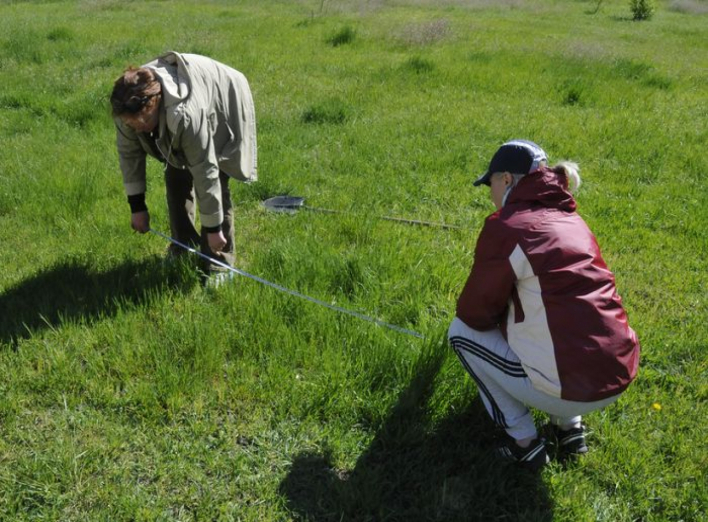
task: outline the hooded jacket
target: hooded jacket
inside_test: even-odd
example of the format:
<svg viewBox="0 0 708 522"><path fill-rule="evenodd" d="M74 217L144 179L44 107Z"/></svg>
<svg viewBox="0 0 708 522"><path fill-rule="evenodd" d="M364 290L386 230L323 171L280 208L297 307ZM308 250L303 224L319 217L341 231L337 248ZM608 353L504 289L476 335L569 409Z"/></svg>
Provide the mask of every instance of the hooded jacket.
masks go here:
<svg viewBox="0 0 708 522"><path fill-rule="evenodd" d="M200 212L201 224L206 227L221 226L223 215L219 177L219 170L241 181L255 181L257 177L257 154L255 112L249 84L243 74L212 59L198 55L170 52L143 66L153 70L162 88L162 95L157 136L154 141L145 133L136 132L119 118L114 119L117 130L117 147L125 190L128 197L146 192L145 160L147 153L178 168L189 170L192 175Z"/></svg>
<svg viewBox="0 0 708 522"><path fill-rule="evenodd" d="M595 238L576 210L576 203L567 189L567 178L547 168L543 168L522 178L508 196L504 207L487 218L476 245L473 267L457 303L457 317L476 331L501 328L511 348L517 355L534 388L553 396L572 401L593 402L621 393L636 376L640 347L635 333L628 325L627 317L615 287L615 280L602 257Z"/></svg>

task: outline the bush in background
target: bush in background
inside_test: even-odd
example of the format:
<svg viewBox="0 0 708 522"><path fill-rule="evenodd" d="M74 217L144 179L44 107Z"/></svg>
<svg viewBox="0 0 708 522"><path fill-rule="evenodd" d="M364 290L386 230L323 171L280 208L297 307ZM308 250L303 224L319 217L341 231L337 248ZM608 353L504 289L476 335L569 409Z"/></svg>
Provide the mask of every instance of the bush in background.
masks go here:
<svg viewBox="0 0 708 522"><path fill-rule="evenodd" d="M354 41L356 35L356 31L350 26L345 26L326 40L331 46L336 47L343 45L348 44Z"/></svg>
<svg viewBox="0 0 708 522"><path fill-rule="evenodd" d="M637 21L648 20L653 16L655 9L652 0L630 0L630 8L632 12L633 16L633 20Z"/></svg>

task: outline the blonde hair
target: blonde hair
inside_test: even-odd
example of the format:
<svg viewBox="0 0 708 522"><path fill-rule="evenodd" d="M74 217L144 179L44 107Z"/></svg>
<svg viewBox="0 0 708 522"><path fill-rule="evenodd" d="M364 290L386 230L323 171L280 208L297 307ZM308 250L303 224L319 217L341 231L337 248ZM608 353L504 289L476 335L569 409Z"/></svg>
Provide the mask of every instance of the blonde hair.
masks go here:
<svg viewBox="0 0 708 522"><path fill-rule="evenodd" d="M581 180L577 163L569 161L561 161L550 169L557 174L565 176L566 180L566 188L572 193L578 190L581 184Z"/></svg>

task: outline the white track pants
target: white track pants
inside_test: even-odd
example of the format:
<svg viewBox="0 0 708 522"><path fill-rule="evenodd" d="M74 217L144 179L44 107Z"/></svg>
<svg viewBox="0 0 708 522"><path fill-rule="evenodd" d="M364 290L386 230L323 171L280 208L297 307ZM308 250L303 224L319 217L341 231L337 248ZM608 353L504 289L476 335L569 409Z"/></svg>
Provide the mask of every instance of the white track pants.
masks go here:
<svg viewBox="0 0 708 522"><path fill-rule="evenodd" d="M524 371L519 359L510 347L499 330L479 331L470 328L456 317L449 328L448 337L451 345L465 368L477 384L481 398L488 412L496 424L504 428L509 435L517 440L537 436L537 431L527 405L549 414L553 423L564 428L580 424L581 415L601 408L615 401L619 395L595 402L575 402L548 395L535 389Z"/></svg>

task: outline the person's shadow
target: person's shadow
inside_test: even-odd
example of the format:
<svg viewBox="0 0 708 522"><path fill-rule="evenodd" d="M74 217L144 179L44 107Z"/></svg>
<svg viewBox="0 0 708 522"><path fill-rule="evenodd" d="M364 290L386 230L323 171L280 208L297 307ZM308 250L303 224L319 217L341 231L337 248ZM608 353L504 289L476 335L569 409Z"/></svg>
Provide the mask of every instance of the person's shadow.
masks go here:
<svg viewBox="0 0 708 522"><path fill-rule="evenodd" d="M280 485L280 492L286 500L288 509L295 520L324 521L486 521L498 520L521 521L541 521L553 519L552 503L540 476L500 462L492 453L495 443L495 429L478 397L471 394L463 411L450 414L442 422L431 422L428 403L435 388L436 378L448 354L446 345L433 347L421 356L411 383L401 396L369 447L358 460L353 470L338 470L333 467L330 451L325 450L323 454L305 453L296 456L289 472ZM460 378L466 378L464 371L460 367Z"/></svg>
<svg viewBox="0 0 708 522"><path fill-rule="evenodd" d="M190 274L185 262L177 261L168 265L158 256L137 262L131 261L104 271L96 268L85 260L74 258L66 259L7 289L0 294L0 343L15 347L18 341L44 329L53 329L65 322L82 321L92 322L100 318L114 315L118 309L141 304L159 292L173 291L184 292L198 283L197 277Z"/></svg>

